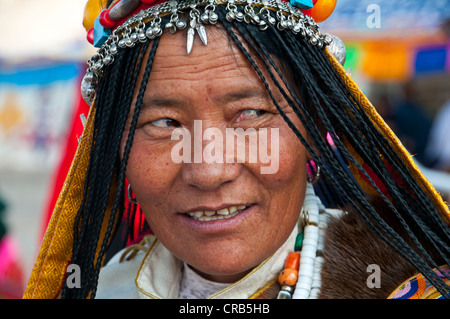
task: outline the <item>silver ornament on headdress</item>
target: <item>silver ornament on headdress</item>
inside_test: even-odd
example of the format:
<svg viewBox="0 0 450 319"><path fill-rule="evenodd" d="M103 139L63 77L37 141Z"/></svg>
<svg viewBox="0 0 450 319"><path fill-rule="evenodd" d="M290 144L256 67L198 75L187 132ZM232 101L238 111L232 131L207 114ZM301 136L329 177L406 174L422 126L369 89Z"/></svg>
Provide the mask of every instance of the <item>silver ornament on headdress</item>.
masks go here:
<svg viewBox="0 0 450 319"><path fill-rule="evenodd" d="M122 48L132 47L138 42L146 42L160 36L166 28L172 33L188 27L187 48L187 54L191 52L196 33L206 46L207 38L205 24L216 24L219 16L214 12L216 5L226 5L226 19L230 22L234 21L258 25L262 31L267 29L271 25L281 31L286 30L302 36L311 44L321 49L327 46L331 47L331 52L339 60L345 59L345 47L337 37L321 33L317 24L310 16L304 15L302 11L286 2L278 0L170 0L141 11L130 17L121 25L114 30L95 55L87 61L88 67L86 74L82 82L82 96L88 104L92 105L99 79L103 74L105 68L114 62L114 58ZM123 0L110 10L110 17L118 20L133 10L140 0ZM190 21L180 19L178 13L185 13ZM162 18L168 16L171 20L162 26Z"/></svg>
<svg viewBox="0 0 450 319"><path fill-rule="evenodd" d="M329 51L337 60L341 65L344 65L346 60L346 49L345 45L342 40L338 37L334 35L330 34L327 35L332 39L332 42L326 47Z"/></svg>

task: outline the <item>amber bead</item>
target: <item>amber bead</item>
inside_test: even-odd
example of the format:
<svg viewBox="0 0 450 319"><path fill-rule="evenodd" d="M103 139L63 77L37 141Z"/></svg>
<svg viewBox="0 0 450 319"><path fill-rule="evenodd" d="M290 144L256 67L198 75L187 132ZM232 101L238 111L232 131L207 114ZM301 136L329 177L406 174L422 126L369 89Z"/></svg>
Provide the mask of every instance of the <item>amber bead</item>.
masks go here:
<svg viewBox="0 0 450 319"><path fill-rule="evenodd" d="M285 285L289 286L293 286L296 284L298 277L298 271L294 269L290 268L286 269L284 269L280 274L278 280L281 286L285 286Z"/></svg>
<svg viewBox="0 0 450 319"><path fill-rule="evenodd" d="M99 14L102 10L103 6L107 3L103 0L102 1L96 0L88 0L85 6L84 10L83 25L87 31L94 27L94 22Z"/></svg>
<svg viewBox="0 0 450 319"><path fill-rule="evenodd" d="M322 22L328 18L333 12L336 6L337 0L319 0L310 11L310 14L316 23L318 23Z"/></svg>
<svg viewBox="0 0 450 319"><path fill-rule="evenodd" d="M288 256L285 261L284 268L287 269L291 268L292 269L299 270L300 258L300 253L296 252L291 252Z"/></svg>

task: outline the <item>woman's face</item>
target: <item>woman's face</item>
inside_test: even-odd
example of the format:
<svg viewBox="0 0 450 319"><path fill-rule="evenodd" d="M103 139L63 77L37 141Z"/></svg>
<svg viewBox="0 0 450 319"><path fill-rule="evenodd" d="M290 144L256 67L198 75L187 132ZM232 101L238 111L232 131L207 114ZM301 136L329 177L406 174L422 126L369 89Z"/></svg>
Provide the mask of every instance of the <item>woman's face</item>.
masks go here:
<svg viewBox="0 0 450 319"><path fill-rule="evenodd" d="M249 62L235 47L231 47L223 30L208 28L208 45L204 46L197 37L190 55L186 55L186 33L165 34L161 39L154 61L128 162L126 175L152 230L164 246L206 278L221 282L234 282L270 256L285 242L296 224L304 197L306 178L306 154L305 149L277 111L261 81ZM239 128L259 139L257 144L251 144L247 138L245 145L226 142L227 130L239 134ZM277 101L291 119L300 128L298 119L269 80ZM186 129L191 135L184 135L184 147L180 149L182 137L171 138L181 128ZM263 154L270 154L271 164L264 160ZM128 134L126 129L122 143L122 151ZM243 148L247 151L244 163L242 154ZM257 156L252 161L248 151ZM213 155L215 160L208 160L207 154ZM259 141L267 141L267 149ZM234 153L230 148L230 143L235 146ZM180 154L185 156L180 163ZM265 128L268 136L262 134ZM262 174L269 166L273 167Z"/></svg>

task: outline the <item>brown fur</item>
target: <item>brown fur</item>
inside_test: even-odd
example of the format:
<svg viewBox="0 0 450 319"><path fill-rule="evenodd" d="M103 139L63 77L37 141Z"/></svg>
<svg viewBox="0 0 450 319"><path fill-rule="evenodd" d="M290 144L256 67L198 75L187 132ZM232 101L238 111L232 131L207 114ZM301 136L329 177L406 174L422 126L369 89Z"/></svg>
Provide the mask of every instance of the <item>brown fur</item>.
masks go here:
<svg viewBox="0 0 450 319"><path fill-rule="evenodd" d="M404 281L415 274L417 270L406 261L389 246L385 243L354 213L349 213L338 220L334 220L330 222L325 239L324 258L324 263L322 271L322 286L320 298L345 299L367 299L371 298L384 299ZM380 267L380 288L368 288L367 279L373 273L366 268L373 263Z"/></svg>
<svg viewBox="0 0 450 319"><path fill-rule="evenodd" d="M325 239L325 245L323 254L324 260L322 271L322 286L319 298L324 299L385 299L403 282L417 273L417 270L383 241L354 213L349 212L341 218L330 220ZM367 279L373 273L366 268L373 263L380 267L380 288L368 288ZM281 286L276 282L258 297L264 299L276 298Z"/></svg>

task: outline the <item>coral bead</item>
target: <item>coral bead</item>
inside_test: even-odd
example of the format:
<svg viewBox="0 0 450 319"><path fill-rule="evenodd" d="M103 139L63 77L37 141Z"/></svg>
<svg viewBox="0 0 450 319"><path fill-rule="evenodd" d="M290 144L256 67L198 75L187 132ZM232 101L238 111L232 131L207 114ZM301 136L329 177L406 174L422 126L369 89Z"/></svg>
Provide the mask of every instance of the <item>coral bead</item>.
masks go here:
<svg viewBox="0 0 450 319"><path fill-rule="evenodd" d="M100 13L99 17L99 21L102 26L108 29L110 29L114 27L116 23L116 22L112 20L109 16L109 10L104 10Z"/></svg>
<svg viewBox="0 0 450 319"><path fill-rule="evenodd" d="M287 269L294 269L298 271L299 270L300 260L300 253L296 252L291 252L288 256L285 261L284 268Z"/></svg>
<svg viewBox="0 0 450 319"><path fill-rule="evenodd" d="M317 2L310 11L311 13L311 17L318 23L319 23L327 19L333 12L335 8L337 0L318 0Z"/></svg>
<svg viewBox="0 0 450 319"><path fill-rule="evenodd" d="M289 286L293 286L296 284L298 277L298 271L294 269L288 268L289 269L284 269L280 274L278 280L281 286L285 286L285 285Z"/></svg>
<svg viewBox="0 0 450 319"><path fill-rule="evenodd" d="M87 36L86 37L89 43L94 44L94 28L92 28L87 32Z"/></svg>

